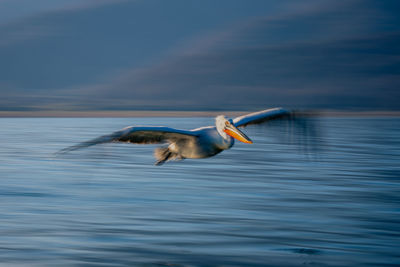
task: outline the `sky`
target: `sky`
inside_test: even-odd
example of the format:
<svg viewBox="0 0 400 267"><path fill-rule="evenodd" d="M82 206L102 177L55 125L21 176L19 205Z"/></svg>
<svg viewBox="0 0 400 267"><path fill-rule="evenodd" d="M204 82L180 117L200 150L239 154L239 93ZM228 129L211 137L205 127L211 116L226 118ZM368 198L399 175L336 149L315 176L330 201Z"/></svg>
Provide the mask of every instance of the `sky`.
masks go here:
<svg viewBox="0 0 400 267"><path fill-rule="evenodd" d="M352 0L344 1L322 0L287 1L269 0L168 0L0 0L0 111L26 111L159 110L252 110L280 106L297 109L376 110L400 110L400 2L396 0Z"/></svg>

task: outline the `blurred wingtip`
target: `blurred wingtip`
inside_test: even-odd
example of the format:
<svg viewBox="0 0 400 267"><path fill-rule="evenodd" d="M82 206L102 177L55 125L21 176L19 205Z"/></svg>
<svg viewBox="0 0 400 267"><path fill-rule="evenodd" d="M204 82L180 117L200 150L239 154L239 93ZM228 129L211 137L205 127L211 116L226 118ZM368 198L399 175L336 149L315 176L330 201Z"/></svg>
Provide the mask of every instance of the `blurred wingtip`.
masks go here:
<svg viewBox="0 0 400 267"><path fill-rule="evenodd" d="M66 154L70 152L79 149L75 146L70 146L72 147L67 147L53 153L54 158L55 157L58 157Z"/></svg>

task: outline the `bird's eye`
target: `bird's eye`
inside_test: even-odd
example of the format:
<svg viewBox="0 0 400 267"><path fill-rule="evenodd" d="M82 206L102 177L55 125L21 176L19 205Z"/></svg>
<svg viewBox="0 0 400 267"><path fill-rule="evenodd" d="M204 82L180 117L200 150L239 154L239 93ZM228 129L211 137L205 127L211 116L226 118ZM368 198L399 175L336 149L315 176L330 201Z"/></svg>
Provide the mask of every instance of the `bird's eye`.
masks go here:
<svg viewBox="0 0 400 267"><path fill-rule="evenodd" d="M228 126L229 124L229 122L227 121L225 121L225 125Z"/></svg>

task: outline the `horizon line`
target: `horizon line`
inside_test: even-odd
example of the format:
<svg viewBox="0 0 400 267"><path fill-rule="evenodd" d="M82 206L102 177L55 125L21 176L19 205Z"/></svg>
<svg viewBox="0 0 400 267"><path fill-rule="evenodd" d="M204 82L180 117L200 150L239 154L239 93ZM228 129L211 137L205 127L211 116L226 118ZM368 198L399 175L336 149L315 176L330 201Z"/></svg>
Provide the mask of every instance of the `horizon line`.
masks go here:
<svg viewBox="0 0 400 267"><path fill-rule="evenodd" d="M164 110L166 111L158 110L126 110L122 111L110 110L93 110L91 111L0 111L0 118L80 118L88 118L93 117L98 118L105 117L103 118L132 117L211 117L223 114L229 116L237 116L257 111L258 110L239 110L235 111L231 110L209 111L211 110L197 111L178 111ZM316 114L323 116L332 116L347 117L351 116L364 117L400 117L400 110L369 110L365 111L343 110L314 109L310 110L305 110L304 113Z"/></svg>

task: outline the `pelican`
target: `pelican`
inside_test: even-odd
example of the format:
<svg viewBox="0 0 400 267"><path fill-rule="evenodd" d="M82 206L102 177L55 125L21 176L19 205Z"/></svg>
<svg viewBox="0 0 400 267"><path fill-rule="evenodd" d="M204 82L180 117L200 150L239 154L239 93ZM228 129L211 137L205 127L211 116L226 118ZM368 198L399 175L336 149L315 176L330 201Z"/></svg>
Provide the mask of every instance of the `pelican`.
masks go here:
<svg viewBox="0 0 400 267"><path fill-rule="evenodd" d="M182 130L161 126L129 126L113 133L96 138L64 149L59 152L63 153L68 152L82 148L104 143L117 142L139 144L166 144L165 146L156 148L154 154L156 160L155 165L160 165L168 161L173 160L194 159L211 157L223 151L231 148L234 144L235 139L244 143L251 144L253 143L249 137L239 129L252 124L260 124L271 120L292 118L294 113L282 108L273 108L252 113L232 119L228 119L224 115L220 115L215 118L215 126L210 126L198 128L191 130Z"/></svg>

